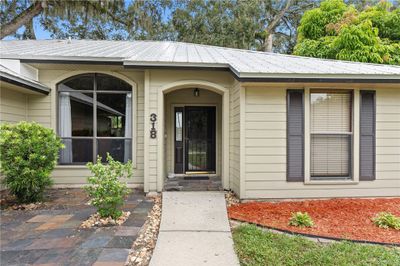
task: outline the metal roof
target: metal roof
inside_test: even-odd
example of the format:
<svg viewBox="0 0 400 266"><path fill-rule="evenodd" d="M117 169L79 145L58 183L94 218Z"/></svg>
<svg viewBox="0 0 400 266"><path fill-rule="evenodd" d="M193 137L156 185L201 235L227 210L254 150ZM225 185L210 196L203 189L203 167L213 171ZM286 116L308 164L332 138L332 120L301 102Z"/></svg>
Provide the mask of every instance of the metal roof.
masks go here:
<svg viewBox="0 0 400 266"><path fill-rule="evenodd" d="M48 94L50 92L50 88L36 81L23 76L19 74L0 64L0 80L9 83L16 85L20 87L44 94Z"/></svg>
<svg viewBox="0 0 400 266"><path fill-rule="evenodd" d="M160 41L108 41L86 40L20 40L16 41L0 41L0 57L11 59L58 61L72 61L111 62L120 63L126 66L145 67L179 67L202 68L220 68L229 69L239 78L273 78L296 77L308 77L312 78L319 77L361 78L370 79L400 79L400 66L383 65L296 56L237 49L178 42Z"/></svg>

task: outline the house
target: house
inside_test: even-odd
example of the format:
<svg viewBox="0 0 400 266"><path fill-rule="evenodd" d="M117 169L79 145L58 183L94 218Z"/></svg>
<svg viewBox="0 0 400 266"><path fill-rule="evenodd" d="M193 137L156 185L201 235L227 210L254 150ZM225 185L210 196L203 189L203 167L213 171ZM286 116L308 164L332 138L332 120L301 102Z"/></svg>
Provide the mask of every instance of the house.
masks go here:
<svg viewBox="0 0 400 266"><path fill-rule="evenodd" d="M175 42L138 41L28 40L24 41L1 41L1 122L35 121L56 131L63 140L66 148L60 152L59 163L52 174L56 186L72 187L81 186L90 174L84 164L95 159L98 154L104 157L107 152L120 161L133 160L135 176L129 181L131 186L142 186L146 192L163 190L168 176L210 176L221 180L223 188L232 190L243 199L400 196L400 67L310 58Z"/></svg>

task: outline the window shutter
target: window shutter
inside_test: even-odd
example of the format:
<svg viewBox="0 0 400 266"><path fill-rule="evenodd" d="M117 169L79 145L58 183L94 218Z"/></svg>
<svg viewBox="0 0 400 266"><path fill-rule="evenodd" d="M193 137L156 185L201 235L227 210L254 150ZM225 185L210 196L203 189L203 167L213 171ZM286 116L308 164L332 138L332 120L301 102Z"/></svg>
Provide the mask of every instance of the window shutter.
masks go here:
<svg viewBox="0 0 400 266"><path fill-rule="evenodd" d="M304 90L288 90L287 93L287 182L304 182L304 99Z"/></svg>
<svg viewBox="0 0 400 266"><path fill-rule="evenodd" d="M376 159L375 144L376 135L375 130L376 117L375 98L375 91L360 91L360 181L375 180L375 163Z"/></svg>

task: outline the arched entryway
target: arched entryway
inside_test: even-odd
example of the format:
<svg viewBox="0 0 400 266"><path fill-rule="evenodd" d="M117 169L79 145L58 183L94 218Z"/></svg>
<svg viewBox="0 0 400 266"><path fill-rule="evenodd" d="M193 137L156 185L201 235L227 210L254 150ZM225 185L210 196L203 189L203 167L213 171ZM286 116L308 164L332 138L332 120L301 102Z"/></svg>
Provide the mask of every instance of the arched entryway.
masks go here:
<svg viewBox="0 0 400 266"><path fill-rule="evenodd" d="M195 181L197 176L208 177L212 180L221 180L223 189L228 189L229 179L228 171L229 153L229 93L227 89L212 83L197 81L188 81L184 82L172 84L163 88L160 92L159 96L160 102L159 107L161 136L165 136L159 140L158 159L158 173L157 188L159 191L163 189L167 176L186 177L191 176Z"/></svg>

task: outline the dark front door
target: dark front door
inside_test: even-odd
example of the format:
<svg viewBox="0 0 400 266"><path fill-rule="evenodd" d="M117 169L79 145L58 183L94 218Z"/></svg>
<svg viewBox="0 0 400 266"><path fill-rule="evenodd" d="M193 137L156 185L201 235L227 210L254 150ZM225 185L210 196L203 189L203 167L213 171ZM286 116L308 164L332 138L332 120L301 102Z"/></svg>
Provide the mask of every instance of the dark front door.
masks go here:
<svg viewBox="0 0 400 266"><path fill-rule="evenodd" d="M200 172L215 173L216 163L216 116L215 107L188 106L183 108L179 107L175 108L175 173L189 173ZM183 121L182 128L182 132L180 129L179 121Z"/></svg>

